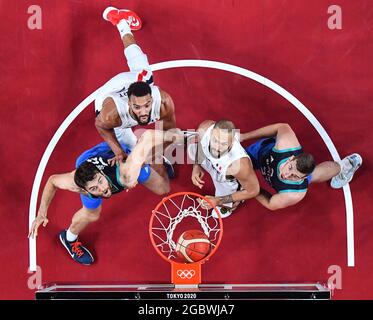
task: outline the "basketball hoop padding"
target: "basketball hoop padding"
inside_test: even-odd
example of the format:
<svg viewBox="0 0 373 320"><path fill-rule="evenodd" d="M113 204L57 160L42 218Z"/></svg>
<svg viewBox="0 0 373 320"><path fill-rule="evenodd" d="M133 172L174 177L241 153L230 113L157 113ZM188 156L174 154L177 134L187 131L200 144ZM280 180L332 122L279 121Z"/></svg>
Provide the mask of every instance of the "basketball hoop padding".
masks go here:
<svg viewBox="0 0 373 320"><path fill-rule="evenodd" d="M172 262L171 265L172 265L171 270L171 282L176 285L198 285L202 282L201 275L201 264L199 263L180 263Z"/></svg>

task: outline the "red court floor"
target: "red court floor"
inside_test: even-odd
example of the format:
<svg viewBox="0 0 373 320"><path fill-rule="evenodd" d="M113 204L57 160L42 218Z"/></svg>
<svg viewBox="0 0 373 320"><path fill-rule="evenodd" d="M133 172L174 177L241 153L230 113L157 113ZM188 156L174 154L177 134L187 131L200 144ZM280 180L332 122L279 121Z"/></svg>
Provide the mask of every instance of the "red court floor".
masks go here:
<svg viewBox="0 0 373 320"><path fill-rule="evenodd" d="M328 133L341 157L354 152L362 154L364 163L350 184L354 214L355 267L347 267L346 209L343 191L331 189L328 184L313 185L301 204L274 213L266 210L254 200L248 201L232 216L224 221L224 236L219 252L203 267L203 281L213 283L237 283L327 281L329 266L336 265L342 268L342 289L335 291L334 299L372 299L373 241L373 221L371 187L373 92L373 3L369 0L339 0L343 15L343 30L329 30L327 24L330 1L270 0L110 1L36 1L42 10L42 30L31 30L27 28L28 8L34 1L0 1L1 24L0 75L0 113L1 193L0 253L2 269L0 277L0 299L33 299L35 293L27 287L29 259L27 238L30 198L35 175L42 156L53 135L72 110L111 77L127 69L123 55L122 45L117 30L101 18L101 12L108 5L133 9L142 17L145 27L134 35L151 63L184 59L201 59L227 63L253 71L273 81L291 93L311 111ZM101 220L88 228L80 238L98 259L94 265L86 267L74 263L59 242L57 234L70 223L72 215L80 206L79 196L59 190L49 210L50 224L39 230L37 258L42 271L42 282L169 282L169 266L157 256L148 238L148 223L152 210L161 198L140 187L105 201ZM155 82L172 96L175 103L178 128L195 128L205 119L229 118L244 132L277 122L286 122L292 126L306 151L313 153L319 162L332 158L321 137L303 114L274 91L252 80L224 71L200 68L177 68L155 72ZM101 141L94 125L93 105L89 105L68 128L57 145L48 162L41 187L51 174L73 170L76 157L83 151ZM190 182L191 166L178 167L178 178L171 183L172 191L200 191ZM208 183L203 193L213 194L212 184Z"/></svg>

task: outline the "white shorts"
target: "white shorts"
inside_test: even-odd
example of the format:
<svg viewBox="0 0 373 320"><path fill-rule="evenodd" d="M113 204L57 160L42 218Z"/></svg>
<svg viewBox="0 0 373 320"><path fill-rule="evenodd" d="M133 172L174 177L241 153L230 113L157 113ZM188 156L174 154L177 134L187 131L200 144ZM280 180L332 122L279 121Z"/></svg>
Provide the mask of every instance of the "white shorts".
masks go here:
<svg viewBox="0 0 373 320"><path fill-rule="evenodd" d="M102 86L98 91L95 101L95 112L101 111L104 102L106 98L111 97L117 105L124 102L120 97L125 97L129 85L135 82L139 81L139 75L144 71L148 71L144 80L150 80L152 77L152 72L146 54L144 54L138 45L131 45L125 49L124 52L128 66L131 71L121 73L115 76ZM131 149L137 144L137 138L131 128L121 129L115 127L114 131L119 142L128 145Z"/></svg>
<svg viewBox="0 0 373 320"><path fill-rule="evenodd" d="M120 73L112 78L99 89L95 99L95 111L101 111L103 103L106 98L112 96L126 96L126 92L130 84L139 81L139 76L143 71L147 71L145 79L148 80L152 78L152 72L146 55L142 51L140 47L136 45L131 45L124 50L125 54L130 71Z"/></svg>

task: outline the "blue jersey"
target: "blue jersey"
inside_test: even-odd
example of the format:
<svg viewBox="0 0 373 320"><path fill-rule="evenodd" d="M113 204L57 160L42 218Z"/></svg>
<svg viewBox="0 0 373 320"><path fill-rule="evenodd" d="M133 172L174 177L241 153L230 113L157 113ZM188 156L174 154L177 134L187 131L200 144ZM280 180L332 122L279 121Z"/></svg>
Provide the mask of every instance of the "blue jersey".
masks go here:
<svg viewBox="0 0 373 320"><path fill-rule="evenodd" d="M81 154L76 161L76 167L79 167L83 162L87 161L93 163L98 169L102 171L105 176L108 180L110 184L112 194L119 193L127 188L121 183L120 179L119 164L117 164L114 166L110 166L107 162L107 160L113 158L114 154L106 142L103 142L88 150ZM90 195L80 194L83 206L89 209L95 209L99 207L102 203L102 199L89 194ZM147 163L146 165L142 167L138 180L139 183L145 183L150 178L151 172L150 167ZM122 145L123 150L128 154L132 151L126 146Z"/></svg>

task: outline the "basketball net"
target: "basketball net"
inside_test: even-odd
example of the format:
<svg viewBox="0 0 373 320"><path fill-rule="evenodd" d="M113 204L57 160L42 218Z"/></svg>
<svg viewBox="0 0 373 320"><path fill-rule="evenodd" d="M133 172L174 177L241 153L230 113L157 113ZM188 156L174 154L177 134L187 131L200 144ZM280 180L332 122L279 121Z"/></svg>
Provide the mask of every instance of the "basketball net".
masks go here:
<svg viewBox="0 0 373 320"><path fill-rule="evenodd" d="M171 195L163 199L156 207L153 211L150 221L149 230L150 237L153 245L158 254L165 260L171 264L171 282L176 285L197 285L201 283L201 265L207 261L216 251L221 241L223 233L223 223L219 212L213 205L209 199L196 193L188 192L180 192ZM210 242L211 246L211 250L207 256L196 262L188 263L181 260L176 251L177 244L177 240L180 234L190 229L199 229L206 235ZM202 202L209 204L212 209L203 209Z"/></svg>

